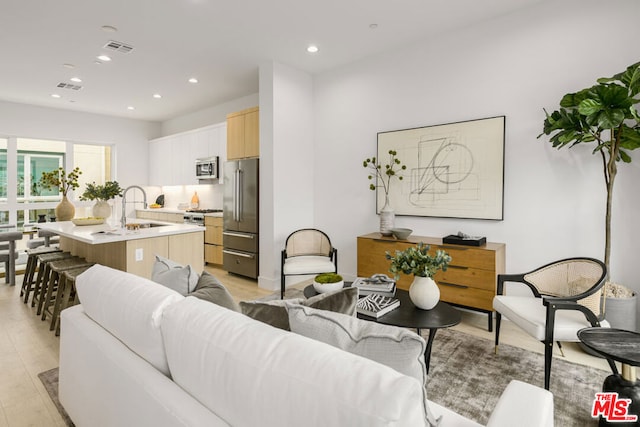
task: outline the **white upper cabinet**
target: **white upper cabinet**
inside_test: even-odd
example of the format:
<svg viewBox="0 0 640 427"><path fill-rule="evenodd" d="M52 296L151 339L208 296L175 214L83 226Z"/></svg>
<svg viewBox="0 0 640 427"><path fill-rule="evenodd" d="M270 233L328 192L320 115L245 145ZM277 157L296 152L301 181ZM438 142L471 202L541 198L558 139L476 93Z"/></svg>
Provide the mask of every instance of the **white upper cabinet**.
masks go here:
<svg viewBox="0 0 640 427"><path fill-rule="evenodd" d="M226 160L226 123L218 124L178 134L155 139L149 142L149 185L159 186L178 185L191 185L198 184L195 174L195 159L219 156L219 172L221 172L222 163ZM222 177L217 181L212 183L222 183Z"/></svg>

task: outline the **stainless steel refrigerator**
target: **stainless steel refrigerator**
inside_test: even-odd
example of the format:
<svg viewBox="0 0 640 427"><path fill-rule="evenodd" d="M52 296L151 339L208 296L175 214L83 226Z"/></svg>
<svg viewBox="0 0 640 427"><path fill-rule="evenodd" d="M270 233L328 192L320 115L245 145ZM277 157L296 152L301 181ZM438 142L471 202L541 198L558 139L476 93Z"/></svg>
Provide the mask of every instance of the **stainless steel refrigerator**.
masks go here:
<svg viewBox="0 0 640 427"><path fill-rule="evenodd" d="M259 159L244 159L224 162L223 234L223 263L225 271L252 278L258 278L258 257L259 246L258 242L259 208Z"/></svg>

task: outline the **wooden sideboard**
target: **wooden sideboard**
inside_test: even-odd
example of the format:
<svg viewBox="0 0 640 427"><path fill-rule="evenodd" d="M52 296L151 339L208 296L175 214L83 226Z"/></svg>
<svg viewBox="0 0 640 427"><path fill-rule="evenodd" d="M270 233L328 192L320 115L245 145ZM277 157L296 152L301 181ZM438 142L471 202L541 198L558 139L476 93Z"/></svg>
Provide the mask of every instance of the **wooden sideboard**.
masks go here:
<svg viewBox="0 0 640 427"><path fill-rule="evenodd" d="M374 274L383 273L390 275L389 271L390 261L386 259L385 254L388 250L393 256L396 250L403 250L421 242L430 245L430 252L434 252L439 249L445 250L452 259L447 271L439 271L434 278L439 287L441 295L440 299L450 304L488 313L488 330L493 331L493 308L492 303L496 290L496 276L505 272L505 244L489 242L480 247L444 244L440 238L417 236L409 236L407 240L398 240L392 237L385 237L376 232L357 237L357 273L359 277L368 277ZM413 276L401 275L397 283L398 288L408 290L413 280Z"/></svg>

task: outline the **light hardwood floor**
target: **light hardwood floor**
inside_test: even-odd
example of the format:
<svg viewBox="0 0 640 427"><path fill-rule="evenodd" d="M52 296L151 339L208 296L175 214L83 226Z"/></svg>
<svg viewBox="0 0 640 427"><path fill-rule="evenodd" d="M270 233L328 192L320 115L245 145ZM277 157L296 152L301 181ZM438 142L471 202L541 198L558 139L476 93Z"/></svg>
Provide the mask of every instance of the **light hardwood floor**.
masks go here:
<svg viewBox="0 0 640 427"><path fill-rule="evenodd" d="M30 305L23 304L19 297L22 276L17 276L17 285L14 289L0 282L0 427L35 426L64 426L63 422L36 374L58 366L59 348L59 339L49 330L49 322L42 322ZM256 282L229 274L219 269L207 265L206 270L218 277L227 287L237 301L250 300L272 294L272 292L258 288ZM504 322L501 335L501 342L543 353L543 346L507 322ZM467 333L493 340L493 334L486 331L486 315L463 311L463 323L453 328ZM576 344L566 343L564 347L567 360L601 368L609 369L605 361L582 352ZM301 282L296 288L302 288L309 282ZM433 345L437 345L437 337Z"/></svg>

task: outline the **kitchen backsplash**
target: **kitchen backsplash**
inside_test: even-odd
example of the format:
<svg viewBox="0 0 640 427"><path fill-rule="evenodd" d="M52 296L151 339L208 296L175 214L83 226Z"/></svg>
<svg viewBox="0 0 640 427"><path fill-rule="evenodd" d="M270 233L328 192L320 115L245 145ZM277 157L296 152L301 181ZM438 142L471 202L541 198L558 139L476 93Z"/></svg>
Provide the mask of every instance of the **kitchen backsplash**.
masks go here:
<svg viewBox="0 0 640 427"><path fill-rule="evenodd" d="M208 184L206 185L170 186L160 187L150 186L145 188L147 195L149 204L154 203L156 199L160 194L164 194L165 198L165 202L164 207L170 209L178 209L178 205L182 203L190 204L194 192L198 193L200 203L199 207L203 209L222 209L223 203L223 184Z"/></svg>

